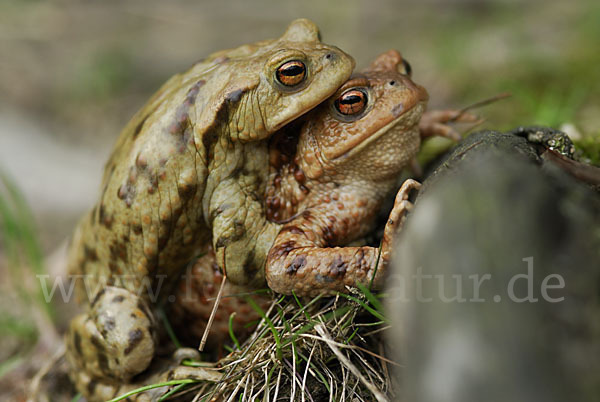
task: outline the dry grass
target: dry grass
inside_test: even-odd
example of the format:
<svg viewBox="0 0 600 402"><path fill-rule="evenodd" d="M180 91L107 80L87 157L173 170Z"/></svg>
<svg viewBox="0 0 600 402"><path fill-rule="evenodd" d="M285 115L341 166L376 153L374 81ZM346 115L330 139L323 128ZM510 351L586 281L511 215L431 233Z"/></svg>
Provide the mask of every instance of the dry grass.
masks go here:
<svg viewBox="0 0 600 402"><path fill-rule="evenodd" d="M395 364L384 356L382 333L387 328L378 297L364 288L360 290L351 290L352 294L340 294L335 297L318 297L305 304L297 297L280 297L275 299L265 312L248 298L248 302L260 313L262 319L252 336L217 364L223 372L222 380L217 383L195 382L190 380L174 381L167 384L173 388L162 396L162 400L227 401L388 401L393 390L388 366ZM189 361L185 363L192 366L202 363ZM149 387L156 387L162 384L154 384Z"/></svg>

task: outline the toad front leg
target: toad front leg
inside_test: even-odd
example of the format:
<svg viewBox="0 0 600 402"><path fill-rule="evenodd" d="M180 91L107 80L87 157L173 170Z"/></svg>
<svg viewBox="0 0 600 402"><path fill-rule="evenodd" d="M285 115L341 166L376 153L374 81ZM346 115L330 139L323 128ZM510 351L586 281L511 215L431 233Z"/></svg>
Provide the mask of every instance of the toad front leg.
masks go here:
<svg viewBox="0 0 600 402"><path fill-rule="evenodd" d="M328 203L306 211L300 216L283 226L268 256L266 270L266 279L270 288L280 293L289 294L293 291L299 295L314 296L319 294L344 290L345 286L355 286L359 283L368 286L372 281L374 288L380 288L391 256L391 249L396 232L401 228L406 213L413 205L407 200L411 190L421 188L419 183L410 179L404 182L395 199L395 203L385 228L381 248L365 246L359 247L330 247L339 239L349 239L353 234L360 235L365 231L364 222L369 222L369 217L360 216L360 202L357 209L345 205L343 209L333 209Z"/></svg>
<svg viewBox="0 0 600 402"><path fill-rule="evenodd" d="M207 215L211 219L213 247L217 263L226 273L229 280L238 285L264 286L264 266L268 252L281 226L267 220L264 204L265 185L263 167L268 165L266 143L243 144L243 152L231 153L230 159L224 164L228 171L220 172L225 168L214 169L209 178L209 187L213 187L211 194ZM233 147L241 148L240 143L233 143Z"/></svg>

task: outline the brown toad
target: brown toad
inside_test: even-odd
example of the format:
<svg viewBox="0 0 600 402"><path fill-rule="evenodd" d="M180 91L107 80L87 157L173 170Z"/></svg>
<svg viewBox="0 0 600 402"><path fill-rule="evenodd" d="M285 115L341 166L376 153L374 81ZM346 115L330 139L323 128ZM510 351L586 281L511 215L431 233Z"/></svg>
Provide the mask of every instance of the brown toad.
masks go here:
<svg viewBox="0 0 600 402"><path fill-rule="evenodd" d="M362 74L357 74L342 86L330 101L307 115L300 134L295 156L289 157L280 152L271 153L271 161L275 168L271 178L273 184L268 188L267 211L272 219L284 222L269 254L265 268L268 287L280 293L310 296L344 290L345 286L368 285L373 281L374 287L380 287L391 252L392 238L410 204L407 200L409 191L420 186L413 180L407 180L397 194L395 204L385 228L381 248L364 246L354 247L340 247L362 237L374 228L376 216L387 196L396 189L399 174L416 157L422 136L438 133L428 124L419 127L428 98L426 90L411 80L409 67L396 50L381 54Z"/></svg>
<svg viewBox="0 0 600 402"><path fill-rule="evenodd" d="M80 293L85 291L90 302L87 312L74 318L66 335L67 355L77 387L87 398L108 399L114 395L114 386L127 382L150 364L157 346L155 306L167 292L160 290L173 284L204 243L212 242L219 265L234 283L263 284L265 256L279 227L267 221L263 203L268 167L268 137L281 127L328 98L351 74L353 59L338 49L321 43L316 25L306 20L295 20L282 37L215 53L189 70L170 79L134 117L124 129L106 166L99 203L80 223L73 236L68 257L70 274L84 279L77 281Z"/></svg>

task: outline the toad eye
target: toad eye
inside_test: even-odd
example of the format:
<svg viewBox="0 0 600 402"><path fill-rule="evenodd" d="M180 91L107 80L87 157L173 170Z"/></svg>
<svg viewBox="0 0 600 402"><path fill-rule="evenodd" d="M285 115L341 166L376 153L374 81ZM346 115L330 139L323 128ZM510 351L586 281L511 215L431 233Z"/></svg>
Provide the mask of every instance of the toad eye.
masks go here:
<svg viewBox="0 0 600 402"><path fill-rule="evenodd" d="M334 104L337 111L344 115L354 115L362 112L365 108L367 104L367 95L364 91L356 89L350 89L342 94L335 100Z"/></svg>
<svg viewBox="0 0 600 402"><path fill-rule="evenodd" d="M293 60L284 63L278 68L276 72L276 76L278 81L285 86L294 86L300 84L304 79L306 75L306 67L304 63L298 60Z"/></svg>
<svg viewBox="0 0 600 402"><path fill-rule="evenodd" d="M399 72L408 76L411 77L412 73L412 69L410 64L404 59L402 61L402 70L404 71L399 71Z"/></svg>

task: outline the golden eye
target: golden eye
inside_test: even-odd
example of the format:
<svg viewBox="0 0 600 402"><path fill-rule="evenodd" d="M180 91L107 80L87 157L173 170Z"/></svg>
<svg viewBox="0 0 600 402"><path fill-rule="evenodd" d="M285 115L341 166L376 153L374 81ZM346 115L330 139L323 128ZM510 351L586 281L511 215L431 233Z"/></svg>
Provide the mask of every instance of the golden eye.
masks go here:
<svg viewBox="0 0 600 402"><path fill-rule="evenodd" d="M402 62L403 70L405 71L399 71L402 73L410 77L411 77L412 73L412 69L410 64L405 60L403 58Z"/></svg>
<svg viewBox="0 0 600 402"><path fill-rule="evenodd" d="M364 91L356 89L350 89L342 94L336 99L334 103L336 108L341 114L346 115L352 115L360 113L364 110L367 104L367 95Z"/></svg>
<svg viewBox="0 0 600 402"><path fill-rule="evenodd" d="M283 64L277 69L276 76L278 81L282 84L286 86L294 86L300 84L304 79L306 75L306 67L304 63L298 60L293 60L287 62Z"/></svg>

